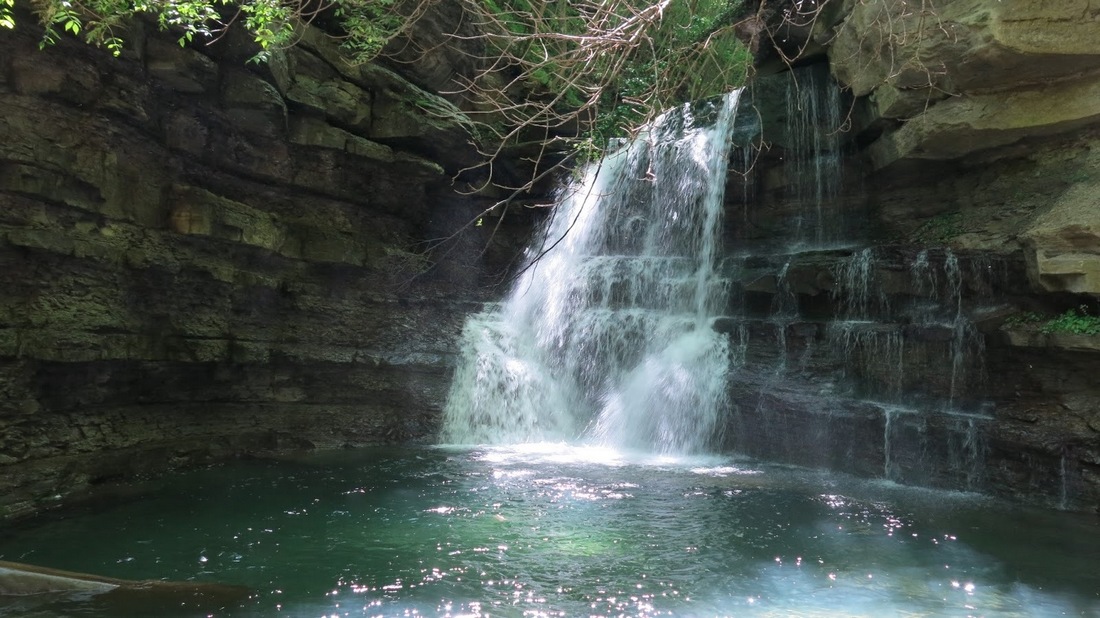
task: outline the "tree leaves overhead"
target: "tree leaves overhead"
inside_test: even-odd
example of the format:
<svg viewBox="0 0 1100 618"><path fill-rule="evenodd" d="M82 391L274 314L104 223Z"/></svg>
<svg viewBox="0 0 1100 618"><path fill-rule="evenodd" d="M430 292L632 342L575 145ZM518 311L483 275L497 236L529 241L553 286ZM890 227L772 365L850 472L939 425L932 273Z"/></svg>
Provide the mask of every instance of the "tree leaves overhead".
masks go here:
<svg viewBox="0 0 1100 618"><path fill-rule="evenodd" d="M14 8L14 0L0 0L0 27L9 29L13 29L15 25L14 17L11 10Z"/></svg>
<svg viewBox="0 0 1100 618"><path fill-rule="evenodd" d="M661 110L684 101L714 96L744 82L751 55L733 33L742 0L458 0L485 54L474 63L482 68L464 79L462 95L481 124L480 134L491 158L510 145L532 141L571 140L582 153L601 151L609 138L630 133ZM441 0L29 0L45 28L43 46L57 42L61 36L75 36L120 55L127 23L142 15L178 36L179 45L215 40L230 27L243 28L255 39L261 61L271 52L295 44L303 25L323 16L326 30L339 39L350 62L366 62L385 52L386 46ZM0 27L14 27L14 0L0 0ZM456 41L455 50L469 48Z"/></svg>
<svg viewBox="0 0 1100 618"><path fill-rule="evenodd" d="M567 130L579 122L599 148L609 138L631 131L660 111L678 103L717 95L743 84L751 59L746 47L733 35L734 19L740 8L740 0L574 0L567 2L541 2L530 0L489 0L467 3L496 55L487 73L511 77L493 88L493 79L471 80L470 91L484 99L505 97L515 100L517 91L525 94L504 112L507 126L538 127L550 132Z"/></svg>

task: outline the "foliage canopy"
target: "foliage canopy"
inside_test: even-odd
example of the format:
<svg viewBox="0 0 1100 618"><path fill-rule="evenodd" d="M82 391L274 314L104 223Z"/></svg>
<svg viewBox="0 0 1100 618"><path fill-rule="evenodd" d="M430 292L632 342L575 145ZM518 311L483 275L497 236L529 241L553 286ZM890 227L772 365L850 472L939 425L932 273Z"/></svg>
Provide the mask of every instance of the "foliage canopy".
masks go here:
<svg viewBox="0 0 1100 618"><path fill-rule="evenodd" d="M471 109L481 114L491 156L518 140L551 140L581 137L581 155L601 150L608 138L632 131L659 111L680 102L717 95L743 83L750 63L750 53L733 34L742 0L457 0L481 42L480 71L467 77L463 87ZM29 0L45 31L42 45L50 45L66 34L121 54L127 25L137 17L154 20L160 28L177 33L180 45L215 40L231 27L244 28L255 40L262 61L268 53L294 44L302 26L322 17L329 32L340 39L350 62L366 62L385 52L387 45L436 4L447 0ZM14 0L0 0L0 27L14 28Z"/></svg>

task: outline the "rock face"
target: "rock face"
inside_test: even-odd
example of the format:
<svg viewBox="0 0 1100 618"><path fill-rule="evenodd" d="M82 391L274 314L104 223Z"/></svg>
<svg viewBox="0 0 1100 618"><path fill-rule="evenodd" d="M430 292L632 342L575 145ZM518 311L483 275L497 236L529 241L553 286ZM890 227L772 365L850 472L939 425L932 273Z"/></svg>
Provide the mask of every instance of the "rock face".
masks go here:
<svg viewBox="0 0 1100 618"><path fill-rule="evenodd" d="M74 42L39 51L35 32L0 30L0 474L0 517L22 516L112 481L247 453L427 439L436 429L464 316L502 293L500 276L531 230L530 214L475 228L435 255L422 249L482 213L486 200L457 193L451 178L478 158L460 97L442 98L479 54L442 54L431 38L463 23L442 2L393 65L409 67L402 75L382 65L350 66L320 32L308 29L300 45L260 67L245 62L254 50L232 37L210 47L180 48L172 38L138 31L120 60ZM988 490L1083 510L1100 504L1100 342L1095 335L1044 330L1045 321L1074 307L1100 316L1100 108L1100 7L1095 0L950 0L924 12L901 0L824 2L820 19L786 31L821 56L791 90L782 76L753 85L762 124L742 123L727 194L732 313L716 322L738 353L727 447L748 453L915 483Z"/></svg>
<svg viewBox="0 0 1100 618"><path fill-rule="evenodd" d="M880 0L863 3L850 2L821 24L815 38L832 40L827 53L836 78L863 99L861 126L875 129L865 135L874 140L866 149L872 167L879 169L921 160L964 161L1021 156L1020 149L1045 140L1055 143L1081 141L1057 137L1083 133L1094 136L1100 123L1100 2L1083 0L1036 3L1023 0L957 0L919 9L899 0ZM1100 267L1094 241L1085 240L1095 222L1095 156L1086 156L1061 172L1075 175L1055 202L1042 204L1053 209L1020 235L1029 249L1030 276L1045 290L1100 294L1095 275ZM1083 147L1095 152L1095 138Z"/></svg>
<svg viewBox="0 0 1100 618"><path fill-rule="evenodd" d="M775 31L809 38L784 44L817 55L817 68L763 78L754 88L763 121L740 134L753 173L731 174L728 191L731 247L753 257L731 262L735 315L721 326L745 354L747 371L731 385L738 405L730 435L734 447L754 454L917 483L980 489L1073 509L1095 510L1100 504L1100 338L1085 331L1100 317L1100 106L1100 3L1088 0L1040 3L1010 0L954 0L932 4L876 0L818 4L817 20ZM821 114L825 94L814 104L791 105L791 82L821 90L839 86L841 114ZM835 222L817 236L797 232L798 224ZM1075 326L1054 317L1080 316Z"/></svg>
<svg viewBox="0 0 1100 618"><path fill-rule="evenodd" d="M1100 117L1097 92L1100 67L1100 3L1080 0L1037 3L1024 0L960 0L920 5L900 0L876 0L872 2L847 2L819 25L814 38L829 40L828 57L835 74L857 96L867 96L870 122L905 120L901 126L885 132L870 150L875 167L884 167L901 158L953 159L972 152L1013 143L1021 138L1059 133L1096 122Z"/></svg>
<svg viewBox="0 0 1100 618"><path fill-rule="evenodd" d="M453 105L380 66L351 67L339 59L334 44L317 30L266 66L245 64L251 48L229 39L209 47L181 48L169 35L135 32L122 59L70 41L39 51L29 15L15 31L0 31L0 369L0 517L19 516L108 481L244 453L421 439L432 435L447 388L457 336L465 314L493 295L505 267L525 240L531 221L512 215L493 239L488 224L456 239L459 249L437 264L425 250L429 240L447 237L488 206L481 198L461 196L452 185L452 174L476 159L467 120Z"/></svg>
<svg viewBox="0 0 1100 618"><path fill-rule="evenodd" d="M1045 290L1096 294L1100 289L1100 179L1089 178L1071 186L1037 217L1023 235L1028 257L1032 260L1030 271L1036 279L1036 284Z"/></svg>

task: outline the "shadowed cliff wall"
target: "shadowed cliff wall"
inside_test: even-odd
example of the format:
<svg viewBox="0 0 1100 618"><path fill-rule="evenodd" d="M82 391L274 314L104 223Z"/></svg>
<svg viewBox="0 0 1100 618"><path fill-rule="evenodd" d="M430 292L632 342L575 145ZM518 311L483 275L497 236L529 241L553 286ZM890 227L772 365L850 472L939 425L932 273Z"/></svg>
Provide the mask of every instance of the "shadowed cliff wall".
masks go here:
<svg viewBox="0 0 1100 618"><path fill-rule="evenodd" d="M453 364L454 344L467 312L496 297L503 273L527 236L531 221L514 213L491 241L488 232L495 220L470 232L433 268L424 242L449 235L486 207L486 198L462 197L451 182L455 172L477 160L466 120L451 104L379 65L352 67L341 62L332 42L317 31L264 67L245 62L254 49L231 37L212 46L180 48L172 36L137 29L121 59L69 40L41 51L28 14L17 29L0 34L0 516L18 516L105 482L244 453L425 439L434 432Z"/></svg>
<svg viewBox="0 0 1100 618"><path fill-rule="evenodd" d="M752 175L731 174L728 192L731 246L749 247L759 256L733 265L735 301L746 304L747 332L725 324L760 369L734 381L733 393L743 403L732 423L751 434L735 446L760 455L912 482L976 489L1073 509L1100 507L1100 336L1050 325L1071 310L1100 324L1100 55L1100 4L1093 0L1038 3L1021 0L956 0L918 5L897 0L838 1L778 4L767 30L778 37L761 45L762 66L786 66L768 59L768 44L783 46L842 87L839 114L806 120L785 93L813 87L807 74L762 76L752 87L760 112ZM815 203L798 190L792 146L799 131L828 135L823 158L839 154L839 162L824 166L839 189ZM791 240L792 223L815 209L839 230L825 247ZM776 366L789 372L783 389L760 389L759 383L773 384ZM753 441L756 430L778 437Z"/></svg>

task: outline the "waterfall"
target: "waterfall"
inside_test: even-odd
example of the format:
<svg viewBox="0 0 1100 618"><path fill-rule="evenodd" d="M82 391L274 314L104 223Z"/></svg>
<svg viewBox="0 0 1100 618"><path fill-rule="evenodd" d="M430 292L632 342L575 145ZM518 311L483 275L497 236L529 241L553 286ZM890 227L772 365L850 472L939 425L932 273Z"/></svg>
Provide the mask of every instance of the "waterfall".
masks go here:
<svg viewBox="0 0 1100 618"><path fill-rule="evenodd" d="M763 178L747 169L765 114L736 110L737 94L718 105L687 106L659 118L641 136L584 169L561 191L541 237L528 249L525 267L504 302L468 319L462 338L462 354L444 413L443 441L464 444L567 442L661 453L688 453L721 449L759 457L878 475L894 481L973 489L984 483L989 417L981 394L983 337L971 321L973 292L993 289L979 280L992 268L943 247L918 251L873 243L867 228L847 219L858 206L840 201L842 142L812 126L836 113L835 84L824 79L825 94L805 90L798 101L787 92L786 145ZM740 190L731 190L733 221L722 233L723 193L728 179ZM719 242L729 242L729 257L720 261ZM731 158L730 141L740 148Z"/></svg>
<svg viewBox="0 0 1100 618"><path fill-rule="evenodd" d="M553 213L540 240L528 249L525 269L502 304L469 319L463 331L460 360L445 409L443 439L452 443L507 443L566 440L668 453L703 451L714 440L725 405L731 352L729 338L713 330L711 322L725 307L730 285L717 270L730 133L739 93L732 93L717 103L682 107L662 115L634 140L602 160L587 166L560 193Z"/></svg>
<svg viewBox="0 0 1100 618"><path fill-rule="evenodd" d="M788 82L786 91L787 143L790 168L787 173L792 181L786 195L800 208L795 220L796 244L801 247L822 247L840 241L835 212L826 211L827 205L838 196L841 173L841 153L840 138L842 122L840 96L840 88L830 77L813 70L801 72L801 78L793 78Z"/></svg>
<svg viewBox="0 0 1100 618"><path fill-rule="evenodd" d="M862 216L870 213L865 193L850 185L849 166L842 157L855 145L844 121L845 98L824 65L804 67L754 82L752 106L745 103L735 131L730 206L741 224L729 232L731 258L725 262L733 287L731 314L722 318L722 327L745 351L743 368L730 374L731 416L728 448L746 455L878 475L894 481L974 489L984 483L990 417L984 396L984 337L970 318L995 288L987 280L994 266L944 247L917 250L880 237Z"/></svg>
<svg viewBox="0 0 1100 618"><path fill-rule="evenodd" d="M853 255L847 260L838 261L836 272L837 285L832 294L834 299L839 299L842 303L841 315L849 320L869 319L875 310L886 304L882 298L876 300L872 283L874 268L874 254L872 248L868 247Z"/></svg>

